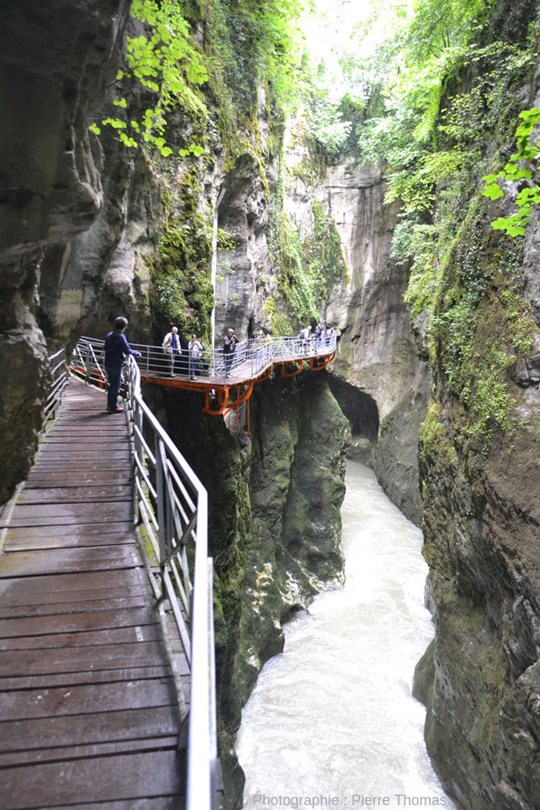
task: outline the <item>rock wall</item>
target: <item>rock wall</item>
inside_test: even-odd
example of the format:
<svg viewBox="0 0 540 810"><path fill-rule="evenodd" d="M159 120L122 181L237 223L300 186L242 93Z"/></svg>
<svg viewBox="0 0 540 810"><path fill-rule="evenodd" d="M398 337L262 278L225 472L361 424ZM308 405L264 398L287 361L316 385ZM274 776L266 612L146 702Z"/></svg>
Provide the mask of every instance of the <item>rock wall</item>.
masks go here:
<svg viewBox="0 0 540 810"><path fill-rule="evenodd" d="M417 692L428 705L426 732L427 747L447 789L467 808L479 810L489 806L506 810L534 810L540 799L540 770L538 762L540 672L538 658L540 638L540 571L537 558L540 535L539 482L540 430L539 343L509 370L508 382L513 399L513 426L505 433L498 431L488 448L475 446L475 441L464 442L461 432L464 415L446 389L444 377L439 370L435 398L422 429L420 468L424 509L425 555L430 568L431 596L435 610L436 640L420 665L417 676ZM538 269L532 270L538 248L537 229L534 224L525 246L521 272L531 313L538 313ZM456 258L472 250L470 232L456 248ZM497 262L498 258L484 244L480 249L484 260ZM480 331L486 324L475 324Z"/></svg>
<svg viewBox="0 0 540 810"><path fill-rule="evenodd" d="M417 668L416 690L428 707L426 730L428 750L446 788L466 810L532 810L540 805L540 768L538 758L540 731L540 571L538 561L540 534L540 354L539 215L535 212L524 239L513 239L492 230L490 223L495 217L514 213L510 200L487 204L471 183L469 199L460 199L467 214L466 227L459 231L442 276L434 333L432 402L421 430L420 476L423 501L424 553L430 569L430 604L434 611L436 638ZM538 10L527 0L496 2L491 17L493 39L524 43ZM523 107L536 108L540 102L538 62L517 94ZM499 165L513 149L514 117L509 130L498 129L484 146L491 155L496 139L500 142ZM468 339L453 341L442 322L452 322L458 306L466 307ZM468 389L469 397L461 394L472 368L477 372ZM496 352L506 360L504 366L488 360Z"/></svg>
<svg viewBox="0 0 540 810"><path fill-rule="evenodd" d="M385 184L380 171L359 166L347 161L328 168L321 180L305 182L294 169L309 159L295 140L295 147L286 156L289 172L285 202L290 217L304 236L313 226L311 203L313 195L318 199L326 215L334 224L341 241L347 276L333 287L328 300L323 303L321 317L339 331L337 356L330 368L332 389L348 418L353 429L352 452L374 467L383 487L391 499L416 523L420 522L421 506L417 470L418 431L426 409L428 383L426 362L422 360L403 298L408 282L408 268L391 259L391 242L399 211L398 205L384 206Z"/></svg>
<svg viewBox="0 0 540 810"><path fill-rule="evenodd" d="M36 448L36 432L41 423L41 411L48 382L47 346L38 321L38 289L43 255L47 246L70 238L88 228L96 218L103 199L100 173L101 155L94 138L90 140L87 125L104 98L106 83L115 69L129 6L128 0L54 0L41 8L30 0L22 0L2 10L0 32L0 106L3 114L0 129L0 327L0 366L3 380L0 396L0 465L4 471L0 485L0 503L8 497L15 483L25 476Z"/></svg>

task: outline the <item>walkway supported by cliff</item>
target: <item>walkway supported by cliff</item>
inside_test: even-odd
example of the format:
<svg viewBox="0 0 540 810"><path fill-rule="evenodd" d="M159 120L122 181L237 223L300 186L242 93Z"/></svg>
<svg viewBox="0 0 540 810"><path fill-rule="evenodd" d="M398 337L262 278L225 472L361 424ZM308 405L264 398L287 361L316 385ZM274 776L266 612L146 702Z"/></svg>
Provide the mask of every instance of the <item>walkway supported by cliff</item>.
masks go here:
<svg viewBox="0 0 540 810"><path fill-rule="evenodd" d="M186 709L179 706L178 677L174 677L143 563L137 548L134 526L133 467L130 458L128 427L124 415L106 415L104 395L95 388L71 381L56 421L45 437L28 480L0 517L0 669L0 776L3 808L87 807L122 808L144 799L144 808L184 807L185 777L184 753L177 747Z"/></svg>
<svg viewBox="0 0 540 810"><path fill-rule="evenodd" d="M337 335L333 332L321 338L280 336L242 341L228 358L221 349L204 349L193 372L187 349L174 356L159 346L143 344L131 344L141 355L137 361L142 381L175 389L198 392L204 395L204 413L223 417L231 433L250 432L249 402L255 385L278 373L285 378L294 377L306 368L313 372L324 370L336 356ZM104 354L104 340L88 337L79 338L72 360L72 368L79 374L100 385L105 385Z"/></svg>

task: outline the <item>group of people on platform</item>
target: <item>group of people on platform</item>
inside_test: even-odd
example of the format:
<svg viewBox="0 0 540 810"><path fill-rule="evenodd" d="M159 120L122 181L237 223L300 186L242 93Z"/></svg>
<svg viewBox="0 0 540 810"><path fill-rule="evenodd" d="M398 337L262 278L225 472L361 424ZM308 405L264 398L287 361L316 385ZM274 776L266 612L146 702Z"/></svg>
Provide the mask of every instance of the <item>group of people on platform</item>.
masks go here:
<svg viewBox="0 0 540 810"><path fill-rule="evenodd" d="M169 356L170 377L175 377L175 365L177 358L183 354L177 326L172 326L170 331L165 336L162 345L165 354ZM203 354L203 346L195 334L192 335L187 347L187 357L188 361L187 365L188 375L191 380L196 380L198 372L198 367Z"/></svg>
<svg viewBox="0 0 540 810"><path fill-rule="evenodd" d="M302 351L307 355L310 351L319 352L325 347L330 345L335 335L335 330L333 326L329 324L322 323L316 325L313 330L310 324L299 332L299 337L302 341Z"/></svg>
<svg viewBox="0 0 540 810"><path fill-rule="evenodd" d="M169 357L169 372L171 377L175 377L175 366L177 358L183 354L177 326L172 326L170 331L166 334L162 343L162 347L164 351ZM191 381L196 380L200 361L203 355L204 347L195 334L193 334L187 346L187 361L188 375ZM239 341L232 328L229 328L224 338L223 344L224 372L226 377L230 377L230 372L236 348Z"/></svg>
<svg viewBox="0 0 540 810"><path fill-rule="evenodd" d="M114 413L122 412L123 408L118 405L118 398L121 381L121 373L123 362L128 355L140 357L140 353L130 347L125 335L128 322L125 317L120 316L115 319L115 327L105 338L105 369L108 383L107 410ZM187 353L187 362L184 367L187 368L189 379L193 381L197 379L199 365L205 349L196 334L192 334L185 350L182 349L178 327L173 325L162 341L162 348L168 359L169 376L174 377L178 358ZM330 344L335 335L335 329L330 325L320 323L313 330L311 325L302 329L299 335L302 341L302 351L307 355L311 351L319 351ZM223 368L225 377L230 377L232 365L239 340L233 329L229 328L223 340Z"/></svg>

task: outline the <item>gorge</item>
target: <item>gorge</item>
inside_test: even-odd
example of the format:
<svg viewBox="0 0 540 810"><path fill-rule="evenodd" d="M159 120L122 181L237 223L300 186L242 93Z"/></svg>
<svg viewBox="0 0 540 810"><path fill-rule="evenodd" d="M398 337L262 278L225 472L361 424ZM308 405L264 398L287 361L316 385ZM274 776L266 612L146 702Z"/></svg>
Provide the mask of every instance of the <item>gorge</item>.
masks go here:
<svg viewBox="0 0 540 810"><path fill-rule="evenodd" d="M424 531L424 555L429 567L428 603L435 617L436 637L416 668L416 694L427 704L426 743L445 790L465 808L533 809L540 801L539 527L540 361L540 218L533 208L524 235L513 237L490 226L495 218L513 213L520 179L503 181L508 196L491 200L482 195L482 176L499 172L515 151L514 136L521 110L538 108L538 11L533 0L449 3L421 0L404 28L365 67L350 58L349 74L363 90L334 102L306 77L302 99L291 36L300 4L241 0L144 0L51 0L42 8L31 0L12 0L0 10L0 369L1 503L27 474L35 454L48 380L48 355L61 347L70 352L79 334L104 335L116 314L128 315L130 340L158 344L173 322L185 340L194 332L210 343L213 308L217 336L232 324L239 335L290 334L319 319L337 328L338 354L328 372L260 383L253 397L251 435L235 440L220 419L203 415L198 395L147 389L148 400L210 492L211 549L216 567L215 595L221 755L230 807L241 806L242 775L232 745L242 709L264 662L283 647L282 624L328 585L343 579L339 516L346 454L370 463L387 495ZM152 91L131 68L129 46L160 26L177 26L175 90L162 90L164 124L134 148L118 136L156 107ZM399 71L384 91L384 68L400 53ZM351 12L345 0L335 1L335 13ZM169 71L153 66L155 82Z"/></svg>

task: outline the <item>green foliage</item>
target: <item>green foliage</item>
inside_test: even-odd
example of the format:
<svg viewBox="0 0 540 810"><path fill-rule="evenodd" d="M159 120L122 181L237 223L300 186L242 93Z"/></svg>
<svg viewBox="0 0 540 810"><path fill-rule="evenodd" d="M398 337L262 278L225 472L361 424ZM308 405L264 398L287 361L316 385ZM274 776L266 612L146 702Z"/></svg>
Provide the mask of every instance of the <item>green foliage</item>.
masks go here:
<svg viewBox="0 0 540 810"><path fill-rule="evenodd" d="M454 406L453 420L456 440L485 453L498 430L511 431L513 404L508 372L519 356L530 349L534 325L522 300L516 279L516 249L507 243L498 248L485 224L485 209L472 194L494 138L504 145L513 117L518 114L518 90L522 87L535 56L529 43L486 42L489 5L471 0L422 0L416 5L414 22L394 40L395 54L388 54L386 72L380 70L381 88L361 133L359 144L364 161L380 163L388 180L386 203L400 201L401 217L393 239L392 258L410 268L410 280L405 299L413 316L423 315L424 326L431 318L430 337L434 363ZM503 196L502 184L515 188L518 213L505 229L520 228L537 200L532 178L537 151L532 143L538 111L531 111L518 135L518 148L499 175L487 175L487 195L495 199Z"/></svg>
<svg viewBox="0 0 540 810"><path fill-rule="evenodd" d="M117 110L126 110L126 118L105 117L100 125L113 128L124 146L137 149L141 143L155 149L165 158L174 153L166 138L167 116L172 109L179 109L193 119L204 121L208 114L205 102L197 89L209 79L203 57L194 45L189 26L181 11L181 6L174 0L132 0L131 14L134 19L144 24L144 33L127 39L126 67L117 74L119 85L126 92L130 82L136 81L146 92L149 99L148 106L141 113L129 115L128 102L124 96L112 101ZM193 154L198 157L204 150L199 144L191 143L178 150L182 156ZM101 128L95 123L89 128L96 134L101 134Z"/></svg>
<svg viewBox="0 0 540 810"><path fill-rule="evenodd" d="M160 236L158 258L153 261L151 268L151 283L149 299L153 322L162 330L175 323L183 337L195 333L205 340L209 340L211 315L213 304L213 293L209 272L212 244L212 231L211 218L200 212L198 199L199 187L195 175L185 175L179 200L164 198L167 214Z"/></svg>
<svg viewBox="0 0 540 810"><path fill-rule="evenodd" d="M319 322L325 303L334 284L345 276L346 269L341 250L341 241L332 220L328 218L319 202L315 199L312 204L313 216L313 230L310 236L302 240L298 231L282 210L277 218L275 243L278 273L278 286L282 301L281 309L275 307L274 330L276 318L284 315L282 310L289 314L293 331L309 323Z"/></svg>
<svg viewBox="0 0 540 810"><path fill-rule="evenodd" d="M432 323L432 335L436 345L440 372L444 377L448 394L456 402L461 415L456 424L456 436L462 442L471 443L477 452L483 453L488 450L498 429L510 435L515 428L514 401L508 382L508 369L515 364L519 354L526 354L531 351L536 328L515 278L518 256L511 242L495 250L490 232L486 230L480 206L472 218L465 224L449 256L442 283L444 287Z"/></svg>
<svg viewBox="0 0 540 810"><path fill-rule="evenodd" d="M501 184L509 184L512 189L522 186L515 196L515 203L518 209L515 214L495 219L492 223L494 229L503 230L511 236L525 235L526 225L530 221L534 206L540 203L540 185L533 179L538 170L538 163L540 156L540 149L537 142L538 138L535 129L540 122L540 109L536 108L520 112L519 117L523 120L516 130L515 135L517 150L509 159L501 171L497 174L484 175L483 179L485 184L482 194L492 200L496 200L505 196Z"/></svg>
<svg viewBox="0 0 540 810"><path fill-rule="evenodd" d="M487 15L494 4L493 0L421 0L416 4L415 13L407 33L406 42L407 50L410 60L417 64L432 57L437 58L452 48L467 43L472 32L480 25L480 21Z"/></svg>
<svg viewBox="0 0 540 810"><path fill-rule="evenodd" d="M293 103L296 95L296 70L299 59L297 41L300 36L295 23L302 10L303 0L266 0L262 3L251 0L209 0L206 4L206 46L211 84L230 136L233 122L251 112L257 104L257 92L260 87L271 86L273 100L281 110Z"/></svg>

